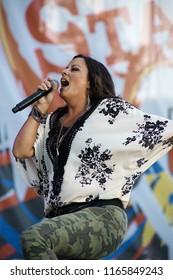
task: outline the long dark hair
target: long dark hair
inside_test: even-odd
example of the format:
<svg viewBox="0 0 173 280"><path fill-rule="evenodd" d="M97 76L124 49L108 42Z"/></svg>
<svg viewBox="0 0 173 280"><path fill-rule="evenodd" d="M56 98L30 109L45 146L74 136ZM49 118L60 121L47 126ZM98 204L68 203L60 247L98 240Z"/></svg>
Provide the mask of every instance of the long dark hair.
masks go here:
<svg viewBox="0 0 173 280"><path fill-rule="evenodd" d="M74 55L73 59L78 58L82 58L84 59L88 69L88 77L90 84L90 88L89 95L91 100L116 97L115 86L114 88L114 83L110 74L106 67L100 62L88 56L86 56L82 54L79 54L75 56Z"/></svg>

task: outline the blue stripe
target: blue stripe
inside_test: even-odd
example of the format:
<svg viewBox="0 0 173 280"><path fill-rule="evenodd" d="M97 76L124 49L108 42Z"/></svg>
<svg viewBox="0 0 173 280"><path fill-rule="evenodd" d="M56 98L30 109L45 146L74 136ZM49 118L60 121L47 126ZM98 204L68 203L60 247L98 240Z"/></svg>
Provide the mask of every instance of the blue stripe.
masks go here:
<svg viewBox="0 0 173 280"><path fill-rule="evenodd" d="M172 193L169 197L169 203L172 204L173 204L173 195Z"/></svg>
<svg viewBox="0 0 173 280"><path fill-rule="evenodd" d="M20 233L18 232L5 221L2 217L2 215L0 215L0 235L2 235L4 239L8 243L12 245L16 250L18 252L21 254L22 254L22 253L19 242L19 237Z"/></svg>
<svg viewBox="0 0 173 280"><path fill-rule="evenodd" d="M9 188L14 188L15 184L14 186L14 182L6 178L1 178L0 180L1 184Z"/></svg>
<svg viewBox="0 0 173 280"><path fill-rule="evenodd" d="M26 202L22 203L20 203L20 206L23 211L27 216L33 223L36 223L40 221L40 219L36 218L28 209L26 205Z"/></svg>
<svg viewBox="0 0 173 280"><path fill-rule="evenodd" d="M133 208L129 208L127 212L127 214L128 220L132 219L130 218L134 216L135 212Z"/></svg>
<svg viewBox="0 0 173 280"><path fill-rule="evenodd" d="M144 172L147 174L160 173L164 171L164 170L161 165L161 163L160 165L158 161L156 162L147 170Z"/></svg>

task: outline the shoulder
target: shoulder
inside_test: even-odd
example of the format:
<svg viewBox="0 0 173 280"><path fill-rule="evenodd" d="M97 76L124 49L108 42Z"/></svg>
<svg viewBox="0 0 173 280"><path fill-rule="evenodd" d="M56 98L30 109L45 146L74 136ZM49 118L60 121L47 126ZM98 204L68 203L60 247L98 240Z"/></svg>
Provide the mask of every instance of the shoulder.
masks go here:
<svg viewBox="0 0 173 280"><path fill-rule="evenodd" d="M112 98L107 98L103 99L100 103L100 106L115 107L115 106L117 107L121 106L121 107L134 109L134 108L138 109L136 107L129 102L125 100L124 100L120 97L116 97Z"/></svg>
<svg viewBox="0 0 173 280"><path fill-rule="evenodd" d="M105 121L109 123L110 124L114 124L116 120L121 118L121 120L123 119L127 119L127 117L132 118L134 118L136 114L135 111L136 110L137 110L132 104L118 97L113 97L115 98L106 98L102 100L101 101L98 106L96 111L97 115L102 118L102 121Z"/></svg>
<svg viewBox="0 0 173 280"><path fill-rule="evenodd" d="M129 102L119 97L114 97L116 98L109 98L103 99L100 103L98 107L99 110L104 110L101 112L104 112L108 114L113 114L113 111L116 115L120 113L127 114L128 114L133 111L141 111L138 109L133 105Z"/></svg>

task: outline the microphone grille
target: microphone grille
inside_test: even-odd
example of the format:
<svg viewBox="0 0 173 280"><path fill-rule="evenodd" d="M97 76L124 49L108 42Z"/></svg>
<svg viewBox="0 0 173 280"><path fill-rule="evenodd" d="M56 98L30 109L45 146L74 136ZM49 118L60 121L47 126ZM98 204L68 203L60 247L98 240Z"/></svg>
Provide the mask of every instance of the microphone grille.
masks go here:
<svg viewBox="0 0 173 280"><path fill-rule="evenodd" d="M59 88L59 82L56 80L54 79L51 81L52 87L55 82L57 84L57 88Z"/></svg>

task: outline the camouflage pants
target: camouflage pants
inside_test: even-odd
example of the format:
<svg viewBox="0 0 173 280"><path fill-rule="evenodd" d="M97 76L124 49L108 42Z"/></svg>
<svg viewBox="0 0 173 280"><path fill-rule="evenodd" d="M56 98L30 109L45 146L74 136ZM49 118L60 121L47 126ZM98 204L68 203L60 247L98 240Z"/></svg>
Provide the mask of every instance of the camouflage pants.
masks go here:
<svg viewBox="0 0 173 280"><path fill-rule="evenodd" d="M107 256L118 248L122 242L126 233L127 227L127 217L125 211L116 206L110 205L99 207L92 207L83 209L77 212L56 217L41 222L30 227L21 233L21 245L24 258L32 260L49 260L62 259L75 260L79 259L83 260L96 259L100 259Z"/></svg>

